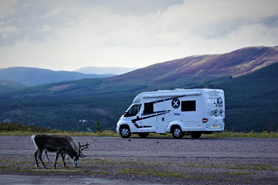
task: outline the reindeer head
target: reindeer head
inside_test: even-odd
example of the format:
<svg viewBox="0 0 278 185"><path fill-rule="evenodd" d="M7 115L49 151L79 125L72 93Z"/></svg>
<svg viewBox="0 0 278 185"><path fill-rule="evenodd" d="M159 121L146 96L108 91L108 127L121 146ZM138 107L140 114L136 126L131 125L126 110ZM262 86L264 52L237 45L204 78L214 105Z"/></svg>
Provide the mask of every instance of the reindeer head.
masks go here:
<svg viewBox="0 0 278 185"><path fill-rule="evenodd" d="M84 144L86 145L81 145L78 141L79 146L77 148L78 152L77 150L77 155L73 157L73 159L74 167L78 167L78 162L79 158L87 157L82 153L82 150L87 149L89 145L89 143Z"/></svg>

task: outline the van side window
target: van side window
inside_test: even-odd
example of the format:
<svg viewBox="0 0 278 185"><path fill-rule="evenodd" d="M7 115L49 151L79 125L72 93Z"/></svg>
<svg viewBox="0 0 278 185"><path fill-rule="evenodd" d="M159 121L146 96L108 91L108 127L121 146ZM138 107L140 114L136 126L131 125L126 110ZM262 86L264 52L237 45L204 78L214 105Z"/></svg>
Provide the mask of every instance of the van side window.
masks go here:
<svg viewBox="0 0 278 185"><path fill-rule="evenodd" d="M124 117L128 117L135 116L140 110L141 104L137 104L133 105L132 107L129 108L131 109L127 109L129 110L125 113Z"/></svg>
<svg viewBox="0 0 278 185"><path fill-rule="evenodd" d="M154 103L144 103L144 110L143 114L146 115L146 114L150 114L154 113L153 109L154 105Z"/></svg>
<svg viewBox="0 0 278 185"><path fill-rule="evenodd" d="M186 111L196 111L196 101L182 101L181 104L181 111L185 112Z"/></svg>

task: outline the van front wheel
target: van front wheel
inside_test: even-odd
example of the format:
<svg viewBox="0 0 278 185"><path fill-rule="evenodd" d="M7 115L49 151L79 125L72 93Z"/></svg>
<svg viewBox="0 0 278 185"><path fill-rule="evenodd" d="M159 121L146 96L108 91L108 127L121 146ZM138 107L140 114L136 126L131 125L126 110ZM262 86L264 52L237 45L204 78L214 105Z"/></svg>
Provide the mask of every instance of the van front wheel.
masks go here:
<svg viewBox="0 0 278 185"><path fill-rule="evenodd" d="M122 126L120 129L120 134L122 138L129 138L131 135L130 131L128 126Z"/></svg>
<svg viewBox="0 0 278 185"><path fill-rule="evenodd" d="M184 134L181 129L181 128L177 126L172 129L172 134L174 138L181 138L185 135Z"/></svg>

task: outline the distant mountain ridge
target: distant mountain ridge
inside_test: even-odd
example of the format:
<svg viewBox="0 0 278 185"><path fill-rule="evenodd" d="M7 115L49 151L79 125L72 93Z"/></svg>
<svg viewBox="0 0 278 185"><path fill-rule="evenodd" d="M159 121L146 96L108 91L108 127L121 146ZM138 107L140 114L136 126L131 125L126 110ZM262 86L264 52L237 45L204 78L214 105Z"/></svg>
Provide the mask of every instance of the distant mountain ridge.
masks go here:
<svg viewBox="0 0 278 185"><path fill-rule="evenodd" d="M88 67L84 67L76 70L74 71L86 74L99 74L103 75L106 74L104 75L110 74L112 76L126 73L134 70L138 68L132 68L116 67L102 67L86 66Z"/></svg>
<svg viewBox="0 0 278 185"><path fill-rule="evenodd" d="M0 78L1 80L17 82L27 86L31 86L36 85L49 83L66 81L73 80L79 80L87 78L103 78L108 77L104 75L90 74L85 74L76 72L64 71L54 71L46 69L37 68L25 67L9 67L11 68L0 69Z"/></svg>
<svg viewBox="0 0 278 185"><path fill-rule="evenodd" d="M278 62L278 46L273 47L250 47L244 48L227 53L218 55L208 55L192 56L156 64L121 75L114 76L108 79L109 83L107 84L137 84L160 87L172 85L186 85L200 83L209 80L229 75L235 77L244 75L262 68L274 63Z"/></svg>
<svg viewBox="0 0 278 185"><path fill-rule="evenodd" d="M61 71L55 71L37 68L19 67L13 67L4 69L0 69L0 80L2 80L18 82L25 85L30 86L48 83L67 81L74 80L79 80L87 78L106 78L105 82L101 86L124 86L129 85L149 87L145 89L151 89L167 87L176 87L193 85L217 78L229 75L235 77L244 75L262 68L274 63L278 62L278 46L270 47L262 47L249 47L240 49L227 53L223 54L191 56L179 59L159 63L143 68L132 71L119 75L114 76L108 75L86 74L77 72ZM83 72L97 70L101 73L106 72L114 72L122 70L131 70L131 68L111 68L86 67L78 70ZM100 71L103 69L107 71Z"/></svg>

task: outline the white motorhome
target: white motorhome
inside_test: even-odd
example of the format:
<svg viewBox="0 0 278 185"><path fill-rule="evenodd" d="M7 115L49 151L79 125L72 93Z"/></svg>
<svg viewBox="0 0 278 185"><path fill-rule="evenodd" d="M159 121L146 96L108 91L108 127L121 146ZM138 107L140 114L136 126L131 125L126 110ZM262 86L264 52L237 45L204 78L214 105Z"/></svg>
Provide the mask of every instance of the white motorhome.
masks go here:
<svg viewBox="0 0 278 185"><path fill-rule="evenodd" d="M225 124L225 112L224 91L217 89L178 89L174 90L162 90L150 92L144 92L137 95L134 99L131 105L118 121L116 131L124 138L129 138L133 134L137 134L141 137L147 137L151 133L160 133L158 134L172 133L174 138L182 138L185 134L189 134L194 138L199 138L202 133L209 133L223 131Z"/></svg>

